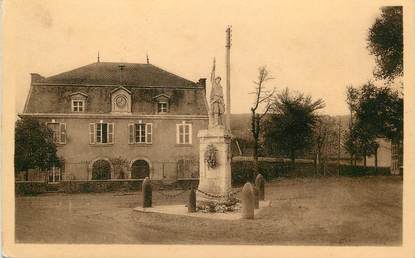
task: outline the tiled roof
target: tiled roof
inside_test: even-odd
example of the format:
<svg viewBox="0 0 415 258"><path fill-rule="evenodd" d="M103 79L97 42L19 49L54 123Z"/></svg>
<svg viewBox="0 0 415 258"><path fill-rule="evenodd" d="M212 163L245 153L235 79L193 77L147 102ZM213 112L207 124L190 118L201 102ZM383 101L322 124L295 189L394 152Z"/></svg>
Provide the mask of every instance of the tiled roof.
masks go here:
<svg viewBox="0 0 415 258"><path fill-rule="evenodd" d="M33 85L29 95L27 104L24 113L71 113L71 94L77 92L81 92L88 95L85 113L99 113L103 114L111 112L111 92L119 86L109 86L105 87L99 86L86 86L58 85L54 86L48 85ZM156 113L154 106L155 101L153 97L163 94L170 96L169 103L170 110L169 114L182 115L207 115L207 109L204 90L199 87L185 89L163 88L149 88L127 87L131 92L132 108L132 114L142 114L151 115Z"/></svg>
<svg viewBox="0 0 415 258"><path fill-rule="evenodd" d="M91 64L66 72L55 75L50 77L44 78L37 74L33 74L31 87L27 101L25 106L24 113L71 113L71 96L76 93L88 96L85 109L85 113L95 113L103 114L111 112L111 96L114 90L120 88L120 63L99 62ZM150 64L144 64L122 63L124 67L122 74L122 87L130 93L132 102L131 111L134 114L155 114L155 97L163 94L169 96L169 114L176 115L207 115L207 107L204 86L168 72Z"/></svg>
<svg viewBox="0 0 415 258"><path fill-rule="evenodd" d="M151 64L122 63L112 62L97 62L66 72L65 72L39 80L37 83L58 84L96 85L119 85L121 84L127 86L144 86L148 87L155 86L171 87L184 86L196 86L196 83L166 71ZM120 65L124 65L122 72L120 70Z"/></svg>

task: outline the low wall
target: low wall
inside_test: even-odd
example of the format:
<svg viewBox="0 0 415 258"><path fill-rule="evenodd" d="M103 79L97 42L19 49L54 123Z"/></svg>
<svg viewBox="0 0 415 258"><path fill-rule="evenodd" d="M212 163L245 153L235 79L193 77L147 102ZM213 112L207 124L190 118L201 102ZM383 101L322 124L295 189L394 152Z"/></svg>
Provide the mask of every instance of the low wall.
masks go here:
<svg viewBox="0 0 415 258"><path fill-rule="evenodd" d="M58 183L50 184L43 181L23 181L15 183L15 192L17 196L26 195L35 195L52 191L55 192L71 193L112 192L120 191L124 192L133 191L141 191L142 179L124 179L122 180L78 180L62 181ZM176 181L169 182L160 180L152 180L153 190L170 189L187 189L192 186L197 187L199 181L198 178L183 178Z"/></svg>
<svg viewBox="0 0 415 258"><path fill-rule="evenodd" d="M77 180L63 181L59 183L59 191L67 193L79 193L100 192L126 191L137 191L141 190L141 185L143 180L136 179L138 180Z"/></svg>
<svg viewBox="0 0 415 258"><path fill-rule="evenodd" d="M141 191L142 179L114 179L112 180L74 180L62 181L57 184L51 185L42 181L30 181L16 182L16 195L33 195L50 191L55 191L67 193L111 192L116 191ZM264 177L268 181L278 177L305 177L316 176L314 164L306 160L301 160L292 167L291 162L282 160L263 159L259 161L260 168L260 172ZM239 186L248 181L253 181L252 175L253 169L253 160L236 159L232 163L232 182L233 186ZM379 175L390 175L390 168L379 167L376 173L375 167L369 167L342 165L340 167L340 176L356 176ZM181 178L176 180L152 180L154 190L165 189L186 189L192 186L197 187L198 183L198 178ZM325 167L325 176L338 175L337 163L328 163Z"/></svg>

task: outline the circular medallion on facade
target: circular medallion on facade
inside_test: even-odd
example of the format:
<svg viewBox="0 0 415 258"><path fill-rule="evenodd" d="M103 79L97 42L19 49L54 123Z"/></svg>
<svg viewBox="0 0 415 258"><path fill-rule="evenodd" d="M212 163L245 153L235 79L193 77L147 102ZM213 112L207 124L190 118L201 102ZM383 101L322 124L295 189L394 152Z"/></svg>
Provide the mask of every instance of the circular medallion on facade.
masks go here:
<svg viewBox="0 0 415 258"><path fill-rule="evenodd" d="M117 96L115 100L116 104L119 108L121 108L125 107L125 106L127 102L127 101L125 96Z"/></svg>

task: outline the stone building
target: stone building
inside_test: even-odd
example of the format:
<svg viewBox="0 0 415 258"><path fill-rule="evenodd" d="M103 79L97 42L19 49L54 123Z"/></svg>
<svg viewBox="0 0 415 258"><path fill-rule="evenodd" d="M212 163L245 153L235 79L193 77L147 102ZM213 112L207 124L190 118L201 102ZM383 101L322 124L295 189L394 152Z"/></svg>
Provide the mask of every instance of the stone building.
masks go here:
<svg viewBox="0 0 415 258"><path fill-rule="evenodd" d="M23 112L20 117L34 117L43 122L54 131L54 140L57 146L58 154L63 160L61 168L53 168L47 175L49 181L70 180L94 180L142 178L148 176L153 179L172 179L191 177L198 177L198 149L197 132L201 129L207 128L208 120L206 96L206 79L201 79L196 83L170 73L151 64L97 62L73 70L45 78L38 74L31 74L31 82L30 89ZM32 173L32 180L41 179L38 173Z"/></svg>

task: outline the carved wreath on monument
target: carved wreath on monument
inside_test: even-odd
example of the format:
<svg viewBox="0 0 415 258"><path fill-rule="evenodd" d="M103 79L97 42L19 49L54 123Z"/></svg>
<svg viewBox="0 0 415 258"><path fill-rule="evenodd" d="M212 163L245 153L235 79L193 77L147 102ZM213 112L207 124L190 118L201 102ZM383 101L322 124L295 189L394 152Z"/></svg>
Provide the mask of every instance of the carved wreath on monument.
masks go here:
<svg viewBox="0 0 415 258"><path fill-rule="evenodd" d="M211 145L208 145L204 155L204 157L206 164L207 162L208 168L214 168L217 166L217 162L216 157L217 149L213 144L209 144Z"/></svg>

